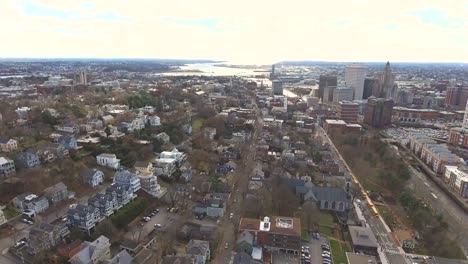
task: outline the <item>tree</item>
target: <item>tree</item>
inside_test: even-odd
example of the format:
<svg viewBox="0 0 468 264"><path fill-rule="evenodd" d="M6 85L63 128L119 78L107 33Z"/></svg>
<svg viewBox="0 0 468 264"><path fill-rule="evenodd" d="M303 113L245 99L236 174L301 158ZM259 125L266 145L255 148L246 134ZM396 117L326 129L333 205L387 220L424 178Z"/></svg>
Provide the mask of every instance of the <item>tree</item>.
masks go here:
<svg viewBox="0 0 468 264"><path fill-rule="evenodd" d="M96 231L95 236L98 237L101 235L102 235L110 239L111 239L116 236L117 231L115 227L109 219L108 218L100 222L96 227Z"/></svg>
<svg viewBox="0 0 468 264"><path fill-rule="evenodd" d="M301 222L302 226L306 228L310 231L310 230L314 230L314 231L318 229L320 216L320 212L317 206L314 202L310 201L306 201L302 206L301 215Z"/></svg>

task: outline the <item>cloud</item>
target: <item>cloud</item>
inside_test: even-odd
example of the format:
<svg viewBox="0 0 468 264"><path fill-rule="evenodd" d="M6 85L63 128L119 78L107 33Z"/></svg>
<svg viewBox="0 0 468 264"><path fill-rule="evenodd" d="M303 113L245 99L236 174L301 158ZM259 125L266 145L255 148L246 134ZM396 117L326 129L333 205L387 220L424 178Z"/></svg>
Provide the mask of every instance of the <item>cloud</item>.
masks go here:
<svg viewBox="0 0 468 264"><path fill-rule="evenodd" d="M468 14L465 18L457 17L449 17L447 13L441 10L437 10L430 8L426 8L426 9L413 12L409 13L418 17L419 17L422 22L446 28L461 28L468 23Z"/></svg>
<svg viewBox="0 0 468 264"><path fill-rule="evenodd" d="M0 33L3 37L0 43L0 57L126 57L157 58L210 58L240 61L317 60L352 61L382 60L403 61L468 61L468 36L467 9L464 1L458 0L443 2L436 0L419 1L353 0L345 1L291 0L284 2L261 0L220 1L216 0L173 0L169 1L155 0L101 0L97 1L57 0L2 0L0 11Z"/></svg>

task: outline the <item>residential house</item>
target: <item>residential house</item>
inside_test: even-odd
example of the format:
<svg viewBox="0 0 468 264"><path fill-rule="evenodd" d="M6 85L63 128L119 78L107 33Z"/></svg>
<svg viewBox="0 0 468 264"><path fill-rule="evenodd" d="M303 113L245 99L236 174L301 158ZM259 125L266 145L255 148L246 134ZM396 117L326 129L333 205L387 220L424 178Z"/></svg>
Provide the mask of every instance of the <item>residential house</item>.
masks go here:
<svg viewBox="0 0 468 264"><path fill-rule="evenodd" d="M180 165L185 161L187 157L184 153L179 151L175 148L171 151L164 151L160 153L160 157L154 160L153 165L155 167L156 175L163 175L169 177L171 177L175 172Z"/></svg>
<svg viewBox="0 0 468 264"><path fill-rule="evenodd" d="M113 194L108 194L96 193L88 199L88 205L98 209L100 214L101 219L108 217L113 214L116 209L117 205L117 197L112 195Z"/></svg>
<svg viewBox="0 0 468 264"><path fill-rule="evenodd" d="M116 209L119 209L124 206L131 201L134 197L133 193L131 193L129 187L127 186L122 186L115 185L108 187L106 190L106 194L109 194L116 197L117 199L117 203L118 204L114 205Z"/></svg>
<svg viewBox="0 0 468 264"><path fill-rule="evenodd" d="M8 177L16 174L16 171L14 161L4 157L0 157L0 177Z"/></svg>
<svg viewBox="0 0 468 264"><path fill-rule="evenodd" d="M159 126L161 125L160 118L160 117L153 115L154 116L149 116L147 120L148 120L149 125L153 127Z"/></svg>
<svg viewBox="0 0 468 264"><path fill-rule="evenodd" d="M66 136L62 136L58 139L58 143L59 143L63 146L68 150L76 150L78 147L76 138L72 135L64 135Z"/></svg>
<svg viewBox="0 0 468 264"><path fill-rule="evenodd" d="M236 244L238 246L236 247L238 252L244 252L250 255L252 253L254 241L254 237L252 233L248 231L244 231L239 234Z"/></svg>
<svg viewBox="0 0 468 264"><path fill-rule="evenodd" d="M97 130L99 130L103 129L103 121L102 121L98 119L92 119L87 122L88 125L93 126L91 127Z"/></svg>
<svg viewBox="0 0 468 264"><path fill-rule="evenodd" d="M40 158L39 159L40 163L47 163L52 162L57 159L57 155L46 146L41 146L34 149L33 149L30 151Z"/></svg>
<svg viewBox="0 0 468 264"><path fill-rule="evenodd" d="M59 125L55 125L54 128L58 131L63 132L70 133L74 134L79 132L79 128L76 124L69 122L70 123L66 123Z"/></svg>
<svg viewBox="0 0 468 264"><path fill-rule="evenodd" d="M195 257L195 263L198 264L204 264L208 263L211 257L210 246L208 241L200 240L192 240L194 239L190 240L187 246L186 255L190 255Z"/></svg>
<svg viewBox="0 0 468 264"><path fill-rule="evenodd" d="M102 117L102 119L105 125L107 125L111 124L114 120L113 116L111 115L106 115Z"/></svg>
<svg viewBox="0 0 468 264"><path fill-rule="evenodd" d="M134 194L136 192L141 188L141 185L140 180L137 175L128 171L120 171L115 173L113 181L115 185L121 186L128 187L130 192Z"/></svg>
<svg viewBox="0 0 468 264"><path fill-rule="evenodd" d="M89 234L92 228L94 228L96 224L100 219L100 213L98 209L94 207L81 204L77 204L79 205L73 206L67 211L67 215L68 225L71 227L76 227L84 231Z"/></svg>
<svg viewBox="0 0 468 264"><path fill-rule="evenodd" d="M197 214L203 214L210 217L217 218L221 217L224 215L225 209L225 201L223 197L214 195L207 195L209 196L204 199L203 203L198 204L194 209L194 213Z"/></svg>
<svg viewBox="0 0 468 264"><path fill-rule="evenodd" d="M181 166L180 169L181 174L179 179L184 181L185 182L189 182L192 178L193 175L192 168L190 165L191 164L185 164Z"/></svg>
<svg viewBox="0 0 468 264"><path fill-rule="evenodd" d="M0 137L0 151L3 152L11 152L15 151L18 147L18 143L16 140L12 139L1 139Z"/></svg>
<svg viewBox="0 0 468 264"><path fill-rule="evenodd" d="M60 182L56 184L45 189L44 190L44 194L47 199L53 204L60 202L66 199L68 199L69 193L67 187L63 182Z"/></svg>
<svg viewBox="0 0 468 264"><path fill-rule="evenodd" d="M41 223L30 228L29 235L28 252L33 254L37 254L42 251L50 249L56 246L60 243L64 241L65 238L70 232L67 226L62 224L55 224Z"/></svg>
<svg viewBox="0 0 468 264"><path fill-rule="evenodd" d="M38 155L31 151L27 151L19 153L16 156L16 164L21 168L32 168L40 166L40 160Z"/></svg>
<svg viewBox="0 0 468 264"><path fill-rule="evenodd" d="M239 226L239 232L247 231L253 234L254 240L254 247L262 247L271 252L285 252L293 254L299 254L301 250L301 222L299 218L295 218L279 216L270 217L265 217L262 219L241 218Z"/></svg>
<svg viewBox="0 0 468 264"><path fill-rule="evenodd" d="M153 137L159 140L164 144L166 144L170 142L170 136L168 135L164 132L160 133Z"/></svg>
<svg viewBox="0 0 468 264"><path fill-rule="evenodd" d="M113 257L112 259L104 261L103 264L135 264L134 259L126 250L122 250Z"/></svg>
<svg viewBox="0 0 468 264"><path fill-rule="evenodd" d="M62 144L56 143L52 143L41 147L47 152L52 153L58 158L67 158L69 155L69 151Z"/></svg>
<svg viewBox="0 0 468 264"><path fill-rule="evenodd" d="M97 164L103 166L108 167L114 169L118 169L120 166L120 159L117 159L116 155L115 154L111 154L103 153L97 156L96 155Z"/></svg>
<svg viewBox="0 0 468 264"><path fill-rule="evenodd" d="M244 252L241 252L236 254L235 253L232 264L261 264L264 262L262 261L254 260L251 255Z"/></svg>
<svg viewBox="0 0 468 264"><path fill-rule="evenodd" d="M102 171L95 169L86 169L81 172L81 175L83 179L83 182L89 185L94 188L100 185L104 182L104 174Z"/></svg>
<svg viewBox="0 0 468 264"><path fill-rule="evenodd" d="M93 127L89 124L80 124L79 127L80 132L82 133L86 133L86 134L90 133L93 129Z"/></svg>
<svg viewBox="0 0 468 264"><path fill-rule="evenodd" d="M94 241L90 242L86 241L82 243L80 251L76 254L69 260L71 264L97 264L111 259L110 248L110 242L108 238L104 236L101 236Z"/></svg>
<svg viewBox="0 0 468 264"><path fill-rule="evenodd" d="M22 194L15 197L12 201L15 207L21 210L25 210L27 209L32 210L36 213L34 214L39 214L43 212L49 208L49 201L44 197L39 197L36 195L28 192Z"/></svg>
<svg viewBox="0 0 468 264"><path fill-rule="evenodd" d="M216 128L210 127L206 127L204 130L204 137L209 140L214 140L215 136L217 133L217 132Z"/></svg>
<svg viewBox="0 0 468 264"><path fill-rule="evenodd" d="M378 254L378 244L376 239L371 229L367 227L355 226L348 226L349 233L351 238L352 249L354 253L359 253L368 255L377 256Z"/></svg>

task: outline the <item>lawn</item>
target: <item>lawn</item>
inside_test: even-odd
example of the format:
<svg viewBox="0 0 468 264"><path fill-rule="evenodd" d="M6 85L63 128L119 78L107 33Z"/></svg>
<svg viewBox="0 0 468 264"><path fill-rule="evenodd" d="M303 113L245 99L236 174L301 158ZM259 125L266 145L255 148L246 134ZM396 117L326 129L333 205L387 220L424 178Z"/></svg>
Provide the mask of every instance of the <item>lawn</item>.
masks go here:
<svg viewBox="0 0 468 264"><path fill-rule="evenodd" d="M326 211L320 211L320 217L319 222L320 220L320 225L323 225L332 227L336 224L334 222L334 218L333 216L330 212Z"/></svg>
<svg viewBox="0 0 468 264"><path fill-rule="evenodd" d="M204 119L200 118L195 119L192 123L192 128L193 132L198 132L202 126L204 122Z"/></svg>
<svg viewBox="0 0 468 264"><path fill-rule="evenodd" d="M4 208L6 209L3 209L4 215L7 220L8 220L17 216L21 213L13 207L9 205Z"/></svg>
<svg viewBox="0 0 468 264"><path fill-rule="evenodd" d="M338 264L348 264L345 252L348 250L348 246L346 244L333 239L330 239L331 254L332 254L333 259L333 263Z"/></svg>

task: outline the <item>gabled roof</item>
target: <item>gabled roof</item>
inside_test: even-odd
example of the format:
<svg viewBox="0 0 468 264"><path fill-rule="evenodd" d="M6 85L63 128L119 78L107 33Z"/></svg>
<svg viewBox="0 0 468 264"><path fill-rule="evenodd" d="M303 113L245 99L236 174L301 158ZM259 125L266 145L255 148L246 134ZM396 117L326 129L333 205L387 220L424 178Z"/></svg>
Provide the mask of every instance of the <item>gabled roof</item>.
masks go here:
<svg viewBox="0 0 468 264"><path fill-rule="evenodd" d="M253 243L254 237L252 233L248 231L244 231L242 232L241 232L237 241L237 245L238 244L242 242L245 242L251 245L253 245Z"/></svg>
<svg viewBox="0 0 468 264"><path fill-rule="evenodd" d="M44 188L44 193L49 194L50 194L62 191L67 189L67 186L62 182L60 182L52 186L48 187L45 190Z"/></svg>
<svg viewBox="0 0 468 264"><path fill-rule="evenodd" d="M187 254L196 255L203 255L201 256L207 255L207 253L209 250L209 242L207 241L201 240L197 240L191 239L187 246Z"/></svg>

